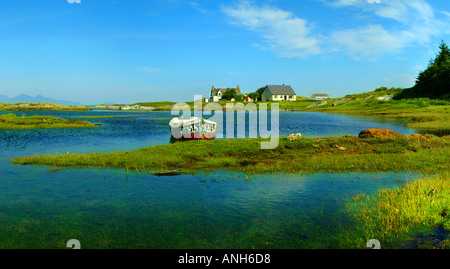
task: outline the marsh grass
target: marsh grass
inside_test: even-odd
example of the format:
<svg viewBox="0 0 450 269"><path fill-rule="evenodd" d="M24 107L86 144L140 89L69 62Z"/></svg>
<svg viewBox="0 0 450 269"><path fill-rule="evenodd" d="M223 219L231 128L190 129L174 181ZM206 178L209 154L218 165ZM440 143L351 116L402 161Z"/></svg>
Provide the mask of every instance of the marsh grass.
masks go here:
<svg viewBox="0 0 450 269"><path fill-rule="evenodd" d="M355 137L305 138L295 141L280 140L279 146L272 150L260 150L261 139L222 139L210 141L189 141L143 148L139 150L123 152L75 154L38 155L34 156L14 158L12 162L20 164L42 164L54 166L91 167L112 167L144 172L175 170L185 173L192 173L226 168L230 170L243 171L249 174L284 172L289 173L339 172L362 171L372 172L385 171L415 171L431 173L445 169L450 161L449 141L443 138L428 136L432 139L408 139L404 138L392 139L362 139Z"/></svg>
<svg viewBox="0 0 450 269"><path fill-rule="evenodd" d="M79 120L73 120L60 118L49 116L42 116L18 117L14 114L8 114L4 115L0 115L0 129L26 129L49 128L74 128L95 127L95 125L91 123Z"/></svg>
<svg viewBox="0 0 450 269"><path fill-rule="evenodd" d="M398 248L401 241L407 240L409 236L424 230L429 230L440 226L450 233L450 177L448 171L440 174L432 176L427 176L411 182L407 183L404 187L386 190L381 190L377 194L369 196L364 194L360 194L352 197L351 201L347 206L348 214L354 219L356 227L352 232L354 238L358 238L357 247L364 248L367 241L374 238L382 242L385 248ZM442 248L450 248L449 239L431 247Z"/></svg>

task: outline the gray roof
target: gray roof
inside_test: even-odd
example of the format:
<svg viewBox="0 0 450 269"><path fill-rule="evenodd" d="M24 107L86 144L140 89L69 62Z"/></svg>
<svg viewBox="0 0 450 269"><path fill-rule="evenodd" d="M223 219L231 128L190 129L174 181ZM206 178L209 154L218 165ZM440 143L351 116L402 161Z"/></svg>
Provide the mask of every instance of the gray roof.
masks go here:
<svg viewBox="0 0 450 269"><path fill-rule="evenodd" d="M296 95L291 86L287 85L267 85L266 88L271 94L276 95Z"/></svg>

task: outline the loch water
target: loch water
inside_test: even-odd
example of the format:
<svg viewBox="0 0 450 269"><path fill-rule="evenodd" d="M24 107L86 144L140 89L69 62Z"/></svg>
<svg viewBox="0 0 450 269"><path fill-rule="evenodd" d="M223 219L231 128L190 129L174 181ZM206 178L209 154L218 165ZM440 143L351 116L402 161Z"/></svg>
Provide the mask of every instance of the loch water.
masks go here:
<svg viewBox="0 0 450 269"><path fill-rule="evenodd" d="M170 143L170 133L168 123L172 116L168 111L145 113L93 110L76 112L52 112L48 111L4 112L0 114L14 113L19 116L46 115L72 119L95 116L134 116L124 117L83 119L101 126L94 128L15 130L0 130L0 248L66 248L66 242L70 239L80 240L82 248L330 248L352 247L344 245L340 234L353 226L345 212L345 205L351 195L362 193L371 194L382 188L390 188L400 186L415 176L407 173L318 173L309 175L287 174L260 175L249 178L244 174L222 170L206 173L161 177L116 169L84 168L63 168L55 171L47 166L28 166L12 164L10 158L40 154L126 151L154 145ZM419 131L406 128L403 122L383 118L339 115L335 114L280 111L279 126L281 136L300 132L306 137L357 135L362 130L370 128L385 128L408 135Z"/></svg>

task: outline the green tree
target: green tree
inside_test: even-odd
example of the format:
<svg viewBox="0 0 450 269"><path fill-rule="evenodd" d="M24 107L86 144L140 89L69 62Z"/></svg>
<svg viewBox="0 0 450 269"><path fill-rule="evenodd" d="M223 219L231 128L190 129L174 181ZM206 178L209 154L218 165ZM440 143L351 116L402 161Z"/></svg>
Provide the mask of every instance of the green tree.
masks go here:
<svg viewBox="0 0 450 269"><path fill-rule="evenodd" d="M258 92L254 92L247 95L249 96L249 97L256 101L260 99L260 96Z"/></svg>
<svg viewBox="0 0 450 269"><path fill-rule="evenodd" d="M396 96L396 99L425 97L432 98L450 99L450 50L444 41L442 41L440 47L440 51L435 58L430 61L426 70L420 72L416 80L416 85L412 88L403 90L401 93Z"/></svg>
<svg viewBox="0 0 450 269"><path fill-rule="evenodd" d="M230 100L234 98L235 99L237 95L237 93L236 89L232 88L231 89L227 89L227 90L222 96L222 98L226 100Z"/></svg>
<svg viewBox="0 0 450 269"><path fill-rule="evenodd" d="M244 95L240 94L242 95L236 95L235 100L237 102L243 102L244 100Z"/></svg>
<svg viewBox="0 0 450 269"><path fill-rule="evenodd" d="M258 94L258 99L257 97L258 101L261 101L262 95L266 87L265 86L260 88L256 91Z"/></svg>

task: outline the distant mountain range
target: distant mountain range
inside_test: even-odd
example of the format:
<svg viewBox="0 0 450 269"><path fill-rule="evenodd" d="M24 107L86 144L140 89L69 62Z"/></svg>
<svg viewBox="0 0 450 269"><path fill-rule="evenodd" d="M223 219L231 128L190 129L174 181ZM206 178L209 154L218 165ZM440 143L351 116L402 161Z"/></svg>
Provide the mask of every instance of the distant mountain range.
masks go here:
<svg viewBox="0 0 450 269"><path fill-rule="evenodd" d="M34 97L25 94L21 94L15 97L9 97L4 95L0 95L0 102L7 103L35 103L40 102L51 103L68 105L77 106L82 104L80 103L63 100L58 100L42 96L43 95L38 95Z"/></svg>

